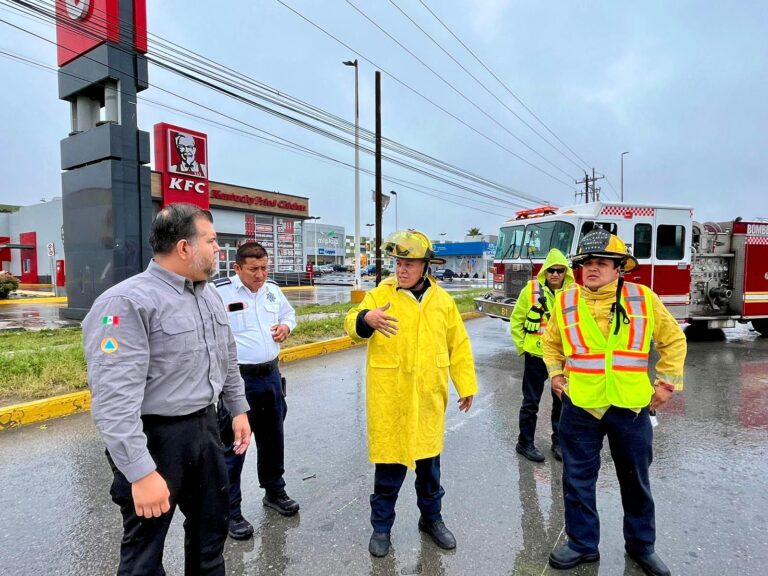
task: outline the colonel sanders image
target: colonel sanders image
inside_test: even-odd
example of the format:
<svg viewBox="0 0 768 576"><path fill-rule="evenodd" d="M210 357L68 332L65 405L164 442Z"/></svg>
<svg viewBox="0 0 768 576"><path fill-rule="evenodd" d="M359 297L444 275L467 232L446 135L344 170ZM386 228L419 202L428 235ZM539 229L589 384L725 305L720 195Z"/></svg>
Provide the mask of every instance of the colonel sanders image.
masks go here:
<svg viewBox="0 0 768 576"><path fill-rule="evenodd" d="M170 169L173 172L185 174L196 177L207 178L207 172L206 165L198 162L196 158L197 152L196 140L190 135L182 133L177 133L174 137L174 143L179 155L180 160L178 164L173 164Z"/></svg>

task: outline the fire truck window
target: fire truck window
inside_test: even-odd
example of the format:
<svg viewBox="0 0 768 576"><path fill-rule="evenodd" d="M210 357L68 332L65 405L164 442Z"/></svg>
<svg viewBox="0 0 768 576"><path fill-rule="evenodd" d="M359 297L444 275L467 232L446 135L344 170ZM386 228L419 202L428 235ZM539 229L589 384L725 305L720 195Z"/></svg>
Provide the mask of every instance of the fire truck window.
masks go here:
<svg viewBox="0 0 768 576"><path fill-rule="evenodd" d="M557 221L537 224L529 224L526 229L525 238L523 242L523 258L545 258L551 248L558 248L566 254L570 253L570 248L574 233L574 228L570 223Z"/></svg>
<svg viewBox="0 0 768 576"><path fill-rule="evenodd" d="M646 259L651 257L652 229L652 224L642 223L635 225L634 230L633 253L636 258L641 259Z"/></svg>
<svg viewBox="0 0 768 576"><path fill-rule="evenodd" d="M523 237L523 226L515 226L511 227L501 228L495 258L500 259L510 258L511 259L518 258L520 254L520 249Z"/></svg>
<svg viewBox="0 0 768 576"><path fill-rule="evenodd" d="M680 225L659 225L657 229L657 235L656 258L659 260L682 260L684 256L685 227Z"/></svg>
<svg viewBox="0 0 768 576"><path fill-rule="evenodd" d="M610 234L617 234L617 224L614 222L604 222L586 221L582 226L580 233L579 240L587 233L595 229L600 228L607 230Z"/></svg>

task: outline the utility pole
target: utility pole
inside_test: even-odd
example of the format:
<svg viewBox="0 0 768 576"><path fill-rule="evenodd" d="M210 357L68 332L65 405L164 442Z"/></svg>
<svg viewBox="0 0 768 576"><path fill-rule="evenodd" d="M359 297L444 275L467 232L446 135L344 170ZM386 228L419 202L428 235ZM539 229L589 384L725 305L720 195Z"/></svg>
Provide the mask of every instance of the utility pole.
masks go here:
<svg viewBox="0 0 768 576"><path fill-rule="evenodd" d="M586 203L599 201L600 199L599 195L600 189L595 187L595 181L606 177L602 175L597 176L593 167L591 177L585 171L584 180L575 181L576 184L583 184L585 185L583 193L576 192L575 196L577 200L581 196L583 195ZM590 189L591 191L591 201L590 198ZM590 181L592 184L590 187Z"/></svg>
<svg viewBox="0 0 768 576"><path fill-rule="evenodd" d="M381 133L381 72L376 70L375 75L375 187L376 191L375 208L375 229L376 245L375 249L376 267L376 287L380 284L382 276L382 258L381 254L382 232L382 218L383 214L382 205L382 165L381 160L382 156Z"/></svg>

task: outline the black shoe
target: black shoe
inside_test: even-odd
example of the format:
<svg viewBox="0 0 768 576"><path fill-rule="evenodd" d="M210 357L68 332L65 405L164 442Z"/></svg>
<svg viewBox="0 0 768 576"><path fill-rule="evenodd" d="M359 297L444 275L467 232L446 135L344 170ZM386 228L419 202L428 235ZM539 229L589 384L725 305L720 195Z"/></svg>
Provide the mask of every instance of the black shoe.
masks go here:
<svg viewBox="0 0 768 576"><path fill-rule="evenodd" d="M545 462L545 457L534 445L524 446L518 443L516 446L516 452L522 455L529 460L535 462Z"/></svg>
<svg viewBox="0 0 768 576"><path fill-rule="evenodd" d="M419 529L429 535L440 548L448 550L456 548L456 541L452 532L447 528L442 520L437 520L433 522L428 522L420 517L418 524Z"/></svg>
<svg viewBox="0 0 768 576"><path fill-rule="evenodd" d="M627 551L628 555L640 566L645 574L649 576L670 576L671 572L667 566L655 552L650 554L642 555L632 553Z"/></svg>
<svg viewBox="0 0 768 576"><path fill-rule="evenodd" d="M263 505L271 508L277 511L284 516L291 516L297 513L300 508L299 504L289 497L284 490L277 493L271 493L267 492L263 499Z"/></svg>
<svg viewBox="0 0 768 576"><path fill-rule="evenodd" d="M552 453L553 451L554 457L557 461L562 462L562 453L561 448L559 444L553 444L551 448Z"/></svg>
<svg viewBox="0 0 768 576"><path fill-rule="evenodd" d="M253 526L248 521L244 519L242 515L240 514L232 517L229 521L228 533L230 537L236 540L246 540L252 537L254 530Z"/></svg>
<svg viewBox="0 0 768 576"><path fill-rule="evenodd" d="M387 555L391 544L389 532L378 532L374 531L371 536L369 543L369 550L370 554L376 557L383 557Z"/></svg>
<svg viewBox="0 0 768 576"><path fill-rule="evenodd" d="M549 556L549 563L553 568L560 569L569 569L583 563L595 562L600 558L598 550L592 553L580 553L572 550L566 543L551 552Z"/></svg>

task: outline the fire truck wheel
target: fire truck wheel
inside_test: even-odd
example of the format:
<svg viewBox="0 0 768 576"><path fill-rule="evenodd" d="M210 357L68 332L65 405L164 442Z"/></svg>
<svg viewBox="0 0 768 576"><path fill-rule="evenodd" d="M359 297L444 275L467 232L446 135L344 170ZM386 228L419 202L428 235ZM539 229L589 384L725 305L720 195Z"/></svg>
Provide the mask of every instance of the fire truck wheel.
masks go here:
<svg viewBox="0 0 768 576"><path fill-rule="evenodd" d="M752 324L753 328L763 336L768 338L768 318L764 318L762 319L753 319Z"/></svg>

